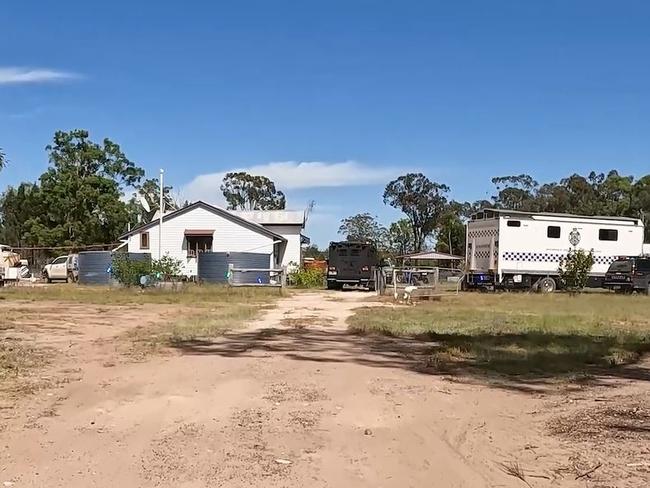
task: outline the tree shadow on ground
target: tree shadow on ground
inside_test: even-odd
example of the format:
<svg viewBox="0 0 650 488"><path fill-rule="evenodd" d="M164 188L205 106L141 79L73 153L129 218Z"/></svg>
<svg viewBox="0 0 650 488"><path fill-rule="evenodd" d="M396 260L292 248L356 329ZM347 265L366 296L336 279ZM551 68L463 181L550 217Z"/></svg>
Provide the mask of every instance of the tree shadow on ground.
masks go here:
<svg viewBox="0 0 650 488"><path fill-rule="evenodd" d="M186 354L201 355L215 355L232 358L245 357L263 357L269 354L280 355L292 360L325 363L353 363L369 367L406 369L422 374L439 375L451 380L496 386L526 392L538 392L557 384L558 378L568 378L578 383L611 385L607 378L629 379L650 381L650 369L637 364L642 354L650 350L650 344L629 342L609 336L560 335L551 333L529 332L518 334L425 334L409 337L400 337L383 334L306 327L302 328L270 328L251 331L231 332L220 338L177 341L172 346Z"/></svg>

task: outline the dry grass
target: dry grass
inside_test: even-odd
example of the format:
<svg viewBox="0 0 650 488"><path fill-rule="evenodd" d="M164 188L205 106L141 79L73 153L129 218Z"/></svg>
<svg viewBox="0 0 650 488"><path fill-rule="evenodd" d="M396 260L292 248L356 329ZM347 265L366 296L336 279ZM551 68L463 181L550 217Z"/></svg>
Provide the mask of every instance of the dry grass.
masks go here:
<svg viewBox="0 0 650 488"><path fill-rule="evenodd" d="M650 445L650 394L637 393L632 395L623 395L610 398L605 401L582 408L554 417L547 422L547 427L551 433L561 436L571 441L589 441L614 442L626 440L632 440L640 446Z"/></svg>
<svg viewBox="0 0 650 488"><path fill-rule="evenodd" d="M324 317L316 315L306 315L301 317L286 317L282 319L280 323L285 326L300 330L305 329L311 326L319 326L328 327L334 323L334 319L331 317Z"/></svg>
<svg viewBox="0 0 650 488"><path fill-rule="evenodd" d="M606 294L588 294L574 297L567 295L490 294L469 293L413 307L381 307L360 309L349 321L350 329L356 333L411 337L431 342L432 346L426 362L428 366L443 369L469 366L491 372L510 374L540 374L575 373L594 367L617 366L635 362L643 352L650 351L650 298L643 296L621 296Z"/></svg>
<svg viewBox="0 0 650 488"><path fill-rule="evenodd" d="M532 488L530 484L526 479L524 471L516 461L512 461L514 462L499 463L501 470L505 473L511 476L519 479L523 482L528 486Z"/></svg>
<svg viewBox="0 0 650 488"><path fill-rule="evenodd" d="M46 363L47 359L41 350L28 346L22 341L16 339L4 338L0 341L0 391L20 390L27 387L28 383L24 382L29 373L34 369Z"/></svg>
<svg viewBox="0 0 650 488"><path fill-rule="evenodd" d="M130 345L130 354L137 358L143 358L150 354L160 352L167 348L182 347L195 341L208 341L221 336L229 331L240 327L257 316L263 311L274 305L269 305L235 302L228 302L207 311L201 311L163 325L143 327L137 327L127 332L125 336Z"/></svg>
<svg viewBox="0 0 650 488"><path fill-rule="evenodd" d="M254 288L238 287L234 288L216 285L198 285L189 283L181 286L178 290L128 288L116 287L68 285L53 285L33 287L24 286L7 288L0 290L0 298L8 300L43 301L58 301L107 305L120 305L154 303L159 304L173 304L197 306L211 306L218 303L229 302L249 302L264 303L272 301L287 292L276 288Z"/></svg>

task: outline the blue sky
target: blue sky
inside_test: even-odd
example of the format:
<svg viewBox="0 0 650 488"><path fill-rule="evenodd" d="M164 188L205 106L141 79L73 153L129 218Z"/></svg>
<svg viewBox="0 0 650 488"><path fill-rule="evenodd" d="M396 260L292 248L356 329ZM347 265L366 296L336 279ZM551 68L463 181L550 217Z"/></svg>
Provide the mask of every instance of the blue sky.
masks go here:
<svg viewBox="0 0 650 488"><path fill-rule="evenodd" d="M584 0L492 1L221 1L183 2L115 0L98 4L71 0L56 2L22 0L4 3L0 16L0 144L12 163L0 176L0 186L37 178L47 165L44 147L57 129L86 128L97 141L106 136L121 144L128 157L154 175L162 165L170 182L186 196L220 202L219 175L228 170L250 168L273 177L288 194L290 206L300 208L313 199L317 205L307 232L321 245L335 238L340 218L367 210L388 223L399 215L381 203L382 188L390 178L414 169L451 186L453 199L477 200L491 193L491 176L526 172L543 182L572 173L615 168L634 175L650 173L650 2Z"/></svg>

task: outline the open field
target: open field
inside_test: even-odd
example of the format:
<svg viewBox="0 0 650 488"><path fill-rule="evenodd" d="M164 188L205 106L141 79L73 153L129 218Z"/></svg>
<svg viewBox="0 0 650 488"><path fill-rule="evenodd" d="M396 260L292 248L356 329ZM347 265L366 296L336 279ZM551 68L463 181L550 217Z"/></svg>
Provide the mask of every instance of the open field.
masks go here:
<svg viewBox="0 0 650 488"><path fill-rule="evenodd" d="M370 307L358 310L349 320L351 331L360 334L378 334L397 337L408 337L433 344L427 358L427 365L445 370L467 366L488 373L497 373L509 375L554 375L566 373L587 373L599 367L609 367L635 363L644 352L650 351L650 298L643 296L621 296L609 294L587 294L573 297L568 295L492 294L469 293L432 302L424 302L412 307Z"/></svg>
<svg viewBox="0 0 650 488"><path fill-rule="evenodd" d="M647 330L643 297L584 297L470 294L412 307L380 303L369 293L312 291L278 296L277 291L195 288L185 294L131 290L81 289L64 285L48 289L0 290L0 308L0 481L16 486L247 487L405 487L631 487L646 486L650 480L650 363L642 356ZM574 355L571 343L557 339L567 336L583 345L586 352ZM563 367L543 363L552 351ZM462 345L446 336L463 337ZM554 342L537 337L547 334Z"/></svg>

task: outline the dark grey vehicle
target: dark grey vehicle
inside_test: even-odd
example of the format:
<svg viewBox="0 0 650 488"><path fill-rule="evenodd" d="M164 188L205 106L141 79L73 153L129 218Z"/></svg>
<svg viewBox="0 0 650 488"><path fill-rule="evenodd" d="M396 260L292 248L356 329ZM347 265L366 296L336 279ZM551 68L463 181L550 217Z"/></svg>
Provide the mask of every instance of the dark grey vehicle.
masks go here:
<svg viewBox="0 0 650 488"><path fill-rule="evenodd" d="M353 285L366 287L373 290L375 286L373 273L375 267L379 266L379 258L375 246L370 243L343 241L345 242L331 242L329 248L329 255L327 273L327 289L342 289L344 285Z"/></svg>
<svg viewBox="0 0 650 488"><path fill-rule="evenodd" d="M618 259L612 263L606 273L603 285L606 288L622 293L642 292L650 295L650 257L624 257Z"/></svg>

